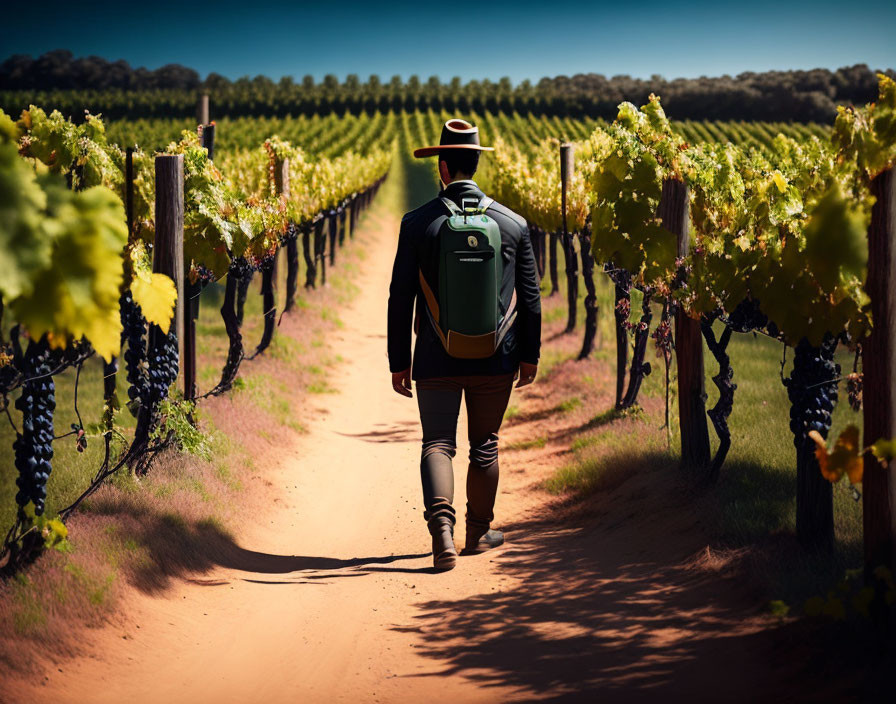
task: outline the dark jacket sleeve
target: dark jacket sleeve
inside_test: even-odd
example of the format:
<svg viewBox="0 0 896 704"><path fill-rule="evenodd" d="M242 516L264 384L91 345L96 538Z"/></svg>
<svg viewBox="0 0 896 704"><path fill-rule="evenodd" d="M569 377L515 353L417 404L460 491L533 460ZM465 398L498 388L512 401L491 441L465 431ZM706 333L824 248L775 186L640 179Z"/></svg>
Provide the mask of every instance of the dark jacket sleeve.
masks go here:
<svg viewBox="0 0 896 704"><path fill-rule="evenodd" d="M518 314L517 320L520 355L521 361L537 365L540 355L541 333L541 295L535 259L528 228L524 224L521 228L522 236L517 250L515 280L517 294Z"/></svg>
<svg viewBox="0 0 896 704"><path fill-rule="evenodd" d="M388 352L390 372L403 371L411 366L411 339L413 311L417 289L418 269L417 254L411 242L407 224L403 221L400 230L397 250L393 266L388 305Z"/></svg>

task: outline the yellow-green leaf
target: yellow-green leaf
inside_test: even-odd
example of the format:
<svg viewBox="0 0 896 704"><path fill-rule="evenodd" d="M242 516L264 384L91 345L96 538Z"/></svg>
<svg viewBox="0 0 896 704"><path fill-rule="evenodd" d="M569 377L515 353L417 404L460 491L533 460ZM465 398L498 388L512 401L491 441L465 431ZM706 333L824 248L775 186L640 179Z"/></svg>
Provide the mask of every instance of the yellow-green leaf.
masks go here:
<svg viewBox="0 0 896 704"><path fill-rule="evenodd" d="M884 464L896 458L896 439L885 439L881 438L871 445L870 452L883 464Z"/></svg>
<svg viewBox="0 0 896 704"><path fill-rule="evenodd" d="M48 520L47 527L61 539L67 538L68 534L67 528L63 522L57 518Z"/></svg>
<svg viewBox="0 0 896 704"><path fill-rule="evenodd" d="M177 299L177 292L174 282L167 275L155 272L148 272L136 271L131 284L131 291L134 301L139 305L146 320L159 326L165 333L169 330Z"/></svg>
<svg viewBox="0 0 896 704"><path fill-rule="evenodd" d="M787 181L781 173L780 171L776 170L773 174L773 179L775 184L780 192L783 193L786 191L788 185Z"/></svg>

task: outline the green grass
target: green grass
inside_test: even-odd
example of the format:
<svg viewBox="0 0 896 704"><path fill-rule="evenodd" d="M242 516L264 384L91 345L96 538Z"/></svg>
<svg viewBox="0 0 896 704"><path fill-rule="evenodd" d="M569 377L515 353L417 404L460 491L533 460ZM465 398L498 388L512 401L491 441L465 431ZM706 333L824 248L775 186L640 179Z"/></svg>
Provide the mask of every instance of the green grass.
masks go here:
<svg viewBox="0 0 896 704"><path fill-rule="evenodd" d="M553 412L562 413L569 413L581 407L583 402L581 397L572 397L561 402L554 407Z"/></svg>
<svg viewBox="0 0 896 704"><path fill-rule="evenodd" d="M508 450L522 450L538 448L543 448L547 443L547 438L543 436L532 439L507 444L503 449Z"/></svg>
<svg viewBox="0 0 896 704"><path fill-rule="evenodd" d="M302 359L307 353L306 347L301 343L293 338L283 335L275 335L268 350L264 353L271 357L285 363L292 369L297 369L301 367Z"/></svg>
<svg viewBox="0 0 896 704"><path fill-rule="evenodd" d="M592 439L582 438L580 442L574 441L571 449L573 458L557 470L543 483L543 487L552 494L573 494L586 495L609 487L615 479L626 472L633 472L644 466L658 461L669 462L671 458L662 437L656 433L646 434L622 433L609 428Z"/></svg>
<svg viewBox="0 0 896 704"><path fill-rule="evenodd" d="M16 602L14 616L14 627L17 634L22 635L29 635L39 631L47 623L47 616L42 602L35 593L27 576L23 574L17 574L14 579L13 597ZM62 599L66 598L63 593Z"/></svg>
<svg viewBox="0 0 896 704"><path fill-rule="evenodd" d="M538 367L538 374L542 381L548 380L559 365L569 360L574 358L575 354L550 348L542 348L542 352Z"/></svg>

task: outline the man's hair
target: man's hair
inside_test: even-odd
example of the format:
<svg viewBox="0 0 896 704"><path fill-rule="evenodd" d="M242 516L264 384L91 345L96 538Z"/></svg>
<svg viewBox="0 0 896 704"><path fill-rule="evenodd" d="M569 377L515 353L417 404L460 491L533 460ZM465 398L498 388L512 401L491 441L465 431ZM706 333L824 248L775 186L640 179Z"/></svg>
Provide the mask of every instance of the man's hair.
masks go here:
<svg viewBox="0 0 896 704"><path fill-rule="evenodd" d="M469 176L473 176L477 170L481 152L479 150L467 149L452 149L439 152L439 161L445 161L449 175L453 178L459 173Z"/></svg>

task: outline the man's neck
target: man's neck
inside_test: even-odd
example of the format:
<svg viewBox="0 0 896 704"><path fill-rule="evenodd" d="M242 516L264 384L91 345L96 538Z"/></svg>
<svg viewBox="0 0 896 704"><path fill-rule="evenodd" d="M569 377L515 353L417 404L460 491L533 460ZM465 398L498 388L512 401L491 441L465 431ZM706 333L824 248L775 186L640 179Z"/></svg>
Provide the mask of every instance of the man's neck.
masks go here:
<svg viewBox="0 0 896 704"><path fill-rule="evenodd" d="M452 181L445 185L445 189L454 184L461 184L468 183L476 185L475 181L470 177L464 177L462 178L457 178L452 180Z"/></svg>

